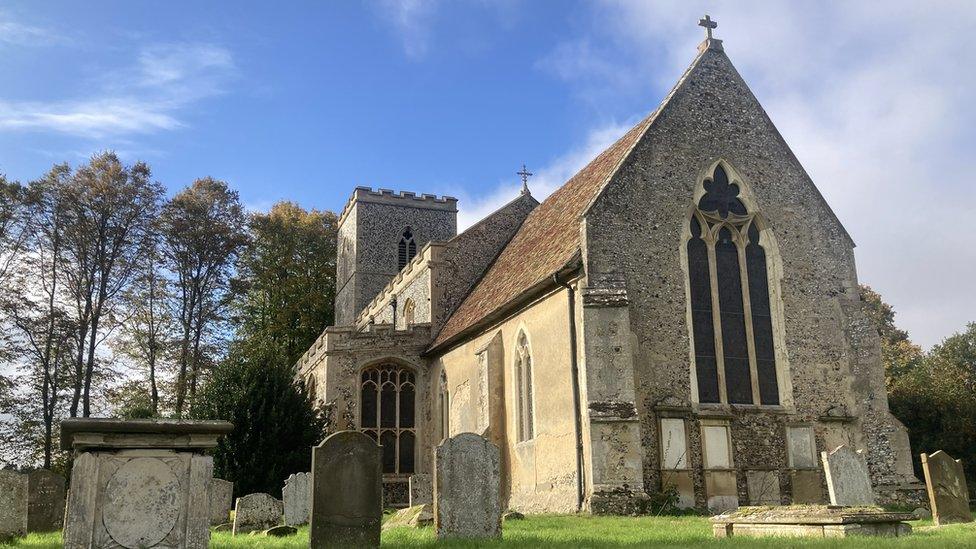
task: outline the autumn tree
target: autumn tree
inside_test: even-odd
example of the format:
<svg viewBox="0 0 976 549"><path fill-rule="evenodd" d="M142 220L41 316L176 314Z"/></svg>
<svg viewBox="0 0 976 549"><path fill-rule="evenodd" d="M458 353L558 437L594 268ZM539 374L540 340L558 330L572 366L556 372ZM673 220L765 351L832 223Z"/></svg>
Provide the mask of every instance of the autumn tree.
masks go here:
<svg viewBox="0 0 976 549"><path fill-rule="evenodd" d="M238 275L241 293L235 304L236 338L249 352L262 356L274 356L285 365L293 365L321 333L323 328L334 323L333 306L336 288L336 249L337 219L334 213L303 209L293 202L278 202L266 213L252 214L249 221L250 243L239 262Z"/></svg>
<svg viewBox="0 0 976 549"><path fill-rule="evenodd" d="M160 220L163 253L168 268L174 275L173 315L178 325L176 348L175 414L182 417L187 400L195 394L201 371L207 360L212 360L203 354L207 347L207 338L216 336L231 297L230 281L235 261L246 243L246 217L237 193L228 188L226 183L208 177L198 180L172 198L163 209Z"/></svg>
<svg viewBox="0 0 976 549"><path fill-rule="evenodd" d="M71 365L75 330L75 324L65 307L64 240L67 217L63 204L64 190L70 180L70 171L64 164L53 168L44 178L30 184L24 199L31 212L25 216L26 226L22 228L21 246L27 251L7 281L2 306L11 328L17 376L16 406L7 412L7 419L16 425L16 437L21 441L37 441L23 446L39 448L44 467L49 468L52 463L56 423L64 408L62 397L68 381L68 372Z"/></svg>
<svg viewBox="0 0 976 549"><path fill-rule="evenodd" d="M76 170L63 189L62 201L65 212L64 233L64 268L68 291L74 306L76 324L74 377L70 416L91 415L92 386L98 357L96 351L116 322L115 314L119 296L133 280L151 242L150 224L157 217L163 191L160 185L152 181L149 167L141 162L126 167L112 151L93 155L89 163Z"/></svg>
<svg viewBox="0 0 976 549"><path fill-rule="evenodd" d="M160 376L161 366L172 344L174 323L169 307L172 299L171 287L164 271L160 255L159 240L154 232L145 260L130 288L125 294L126 315L116 346L119 352L131 361L135 368L146 376L142 379L133 381L144 386L147 413L150 418L160 416ZM136 390L114 394L115 400L134 394Z"/></svg>

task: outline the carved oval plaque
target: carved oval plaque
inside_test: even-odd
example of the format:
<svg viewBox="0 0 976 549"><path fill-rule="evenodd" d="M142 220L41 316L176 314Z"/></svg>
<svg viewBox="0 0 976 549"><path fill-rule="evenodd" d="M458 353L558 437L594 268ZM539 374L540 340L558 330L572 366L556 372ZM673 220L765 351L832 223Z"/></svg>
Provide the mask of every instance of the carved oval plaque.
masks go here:
<svg viewBox="0 0 976 549"><path fill-rule="evenodd" d="M103 523L108 533L117 543L128 548L151 547L159 543L173 530L179 517L180 485L179 479L163 461L155 458L137 458L127 462L117 470L108 483L105 490L105 505L103 509Z"/></svg>

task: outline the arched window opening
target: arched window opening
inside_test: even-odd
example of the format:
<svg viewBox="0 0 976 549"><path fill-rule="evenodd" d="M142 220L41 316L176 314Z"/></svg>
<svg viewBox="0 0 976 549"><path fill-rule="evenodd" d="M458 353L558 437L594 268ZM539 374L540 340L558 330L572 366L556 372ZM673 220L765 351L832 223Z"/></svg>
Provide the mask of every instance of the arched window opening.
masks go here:
<svg viewBox="0 0 976 549"><path fill-rule="evenodd" d="M740 187L730 180L725 168L718 163L711 177L703 182L704 192L689 222L689 239L687 243L688 279L690 293L691 328L699 402L765 405L779 405L779 399L766 254L763 248L755 212L750 212L739 196Z"/></svg>
<svg viewBox="0 0 976 549"><path fill-rule="evenodd" d="M439 379L438 396L439 436L441 440L450 436L449 413L450 415L450 399L446 372L442 371Z"/></svg>
<svg viewBox="0 0 976 549"><path fill-rule="evenodd" d="M415 319L416 309L414 301L412 299L408 298L404 304L403 311L403 315L404 323L405 327L409 327L415 323Z"/></svg>
<svg viewBox="0 0 976 549"><path fill-rule="evenodd" d="M520 332L516 346L515 367L517 410L517 429L519 442L530 440L534 438L533 396L532 377L532 362L527 337L524 332Z"/></svg>
<svg viewBox="0 0 976 549"><path fill-rule="evenodd" d="M401 238L398 245L398 270L402 270L416 255L417 251L417 247L410 227L407 227L402 234Z"/></svg>
<svg viewBox="0 0 976 549"><path fill-rule="evenodd" d="M415 423L415 378L413 372L408 369L395 364L383 364L364 370L361 377L361 398L360 429L382 446L383 473L404 475L414 473L416 428Z"/></svg>

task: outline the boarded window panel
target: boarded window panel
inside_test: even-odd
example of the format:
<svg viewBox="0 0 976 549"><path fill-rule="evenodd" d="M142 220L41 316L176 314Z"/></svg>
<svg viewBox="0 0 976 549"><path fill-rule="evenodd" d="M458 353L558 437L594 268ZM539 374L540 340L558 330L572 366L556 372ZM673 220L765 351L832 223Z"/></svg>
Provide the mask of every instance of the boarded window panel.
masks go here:
<svg viewBox="0 0 976 549"><path fill-rule="evenodd" d="M690 221L693 237L688 243L689 280L695 356L699 401L705 403L719 403L719 397L712 309L712 302L707 245L698 236L702 230L696 217Z"/></svg>
<svg viewBox="0 0 976 549"><path fill-rule="evenodd" d="M381 427L396 427L396 413L397 409L396 396L396 389L392 383L388 383L383 386L381 394L380 419Z"/></svg>
<svg viewBox="0 0 976 549"><path fill-rule="evenodd" d="M397 436L395 432L391 430L387 430L382 432L380 439L380 443L382 447L382 459L383 473L396 473L397 462L396 457Z"/></svg>
<svg viewBox="0 0 976 549"><path fill-rule="evenodd" d="M399 474L409 474L414 472L415 435L412 432L406 431L400 434L399 445Z"/></svg>
<svg viewBox="0 0 976 549"><path fill-rule="evenodd" d="M744 317L742 288L737 246L732 240L732 232L727 228L722 228L715 250L719 290L719 300L727 395L730 403L745 404L753 403L752 384Z"/></svg>
<svg viewBox="0 0 976 549"><path fill-rule="evenodd" d="M688 467L686 436L685 433L685 420L676 418L663 418L661 421L661 441L662 469L684 469Z"/></svg>
<svg viewBox="0 0 976 549"><path fill-rule="evenodd" d="M371 382L363 385L361 395L362 408L361 413L361 427L368 428L377 426L377 390L375 385Z"/></svg>
<svg viewBox="0 0 976 549"><path fill-rule="evenodd" d="M730 451L728 426L722 425L708 425L702 427L702 432L705 455L705 469L729 469L732 465Z"/></svg>
<svg viewBox="0 0 976 549"><path fill-rule="evenodd" d="M759 378L760 399L762 404L773 405L779 404L779 398L768 283L768 274L765 250L759 245L759 231L753 222L749 229L749 244L746 249L747 269L757 364L757 374Z"/></svg>

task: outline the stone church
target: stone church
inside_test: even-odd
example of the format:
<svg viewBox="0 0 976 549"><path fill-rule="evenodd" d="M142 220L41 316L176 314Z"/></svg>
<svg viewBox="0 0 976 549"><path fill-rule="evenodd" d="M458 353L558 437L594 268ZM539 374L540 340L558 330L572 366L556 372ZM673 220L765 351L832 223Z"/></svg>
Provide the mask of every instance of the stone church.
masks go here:
<svg viewBox="0 0 976 549"><path fill-rule="evenodd" d="M925 494L913 474L907 430L889 411L878 335L859 302L853 241L711 33L662 104L540 204L527 191L458 235L455 198L357 187L339 217L336 317L297 365L336 429L361 429L381 443L387 501L403 502L409 476L432 471L432 449L445 437L467 431L482 434L502 449L503 503L522 512L634 513L666 493L682 507L726 509L739 505L825 502L826 490L819 454L845 443L865 453L879 502L912 502Z"/></svg>

